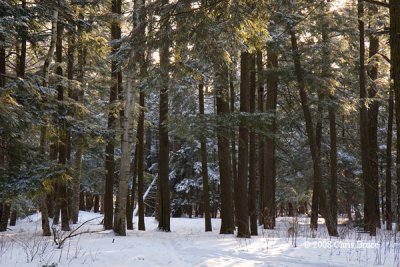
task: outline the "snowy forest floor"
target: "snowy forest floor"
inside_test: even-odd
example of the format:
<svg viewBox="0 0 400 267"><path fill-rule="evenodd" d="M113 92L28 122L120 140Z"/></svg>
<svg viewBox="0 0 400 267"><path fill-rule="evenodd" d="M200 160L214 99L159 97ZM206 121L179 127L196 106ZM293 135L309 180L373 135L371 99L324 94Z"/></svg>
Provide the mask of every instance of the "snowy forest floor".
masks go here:
<svg viewBox="0 0 400 267"><path fill-rule="evenodd" d="M53 237L42 237L40 213L34 214L20 221L7 232L0 233L0 266L97 266L209 266L400 266L400 236L397 236L397 244L394 235L386 231L380 231L376 237L370 237L366 234L358 232L345 226L339 226L340 238L329 238L322 220L316 238L311 238L309 227L309 218L298 218L298 229L296 238L288 238L288 229L292 224L293 218L278 218L276 230L264 230L259 227L259 236L241 240L233 235L219 235L220 219L212 219L213 232L204 233L204 220L200 218L171 218L171 233L157 231L157 222L152 218L146 218L146 231L128 231L128 237L115 236L112 231L102 231L101 218L97 213L80 212L80 223L87 222L75 232L87 232L67 239L60 250L54 243Z"/></svg>

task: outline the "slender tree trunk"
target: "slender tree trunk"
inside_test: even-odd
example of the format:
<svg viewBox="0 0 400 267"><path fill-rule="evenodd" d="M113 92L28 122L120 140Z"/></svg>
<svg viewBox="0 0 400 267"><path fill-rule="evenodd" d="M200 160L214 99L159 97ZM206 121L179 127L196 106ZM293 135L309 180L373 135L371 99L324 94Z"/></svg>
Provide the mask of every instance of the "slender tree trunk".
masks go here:
<svg viewBox="0 0 400 267"><path fill-rule="evenodd" d="M133 215L134 217L133 211L135 208L135 196L137 185L136 181L137 177L138 153L138 139L137 141L138 136L137 135L135 147L134 157L131 162L130 171L130 173L132 177L132 186L130 189L130 193L128 193L129 201L127 200L127 215L126 213L127 219L127 229L129 230L133 230ZM140 124L138 121L138 129Z"/></svg>
<svg viewBox="0 0 400 267"><path fill-rule="evenodd" d="M115 169L114 156L114 151L115 133L112 133L107 142L106 149L105 170L106 168L104 203L104 229L112 229L113 227L114 208L113 199ZM118 99L118 93L122 87L120 81L122 76L120 70L118 70L117 61L112 59L111 66L111 79L112 83L110 91L110 108L108 116L108 130L112 132L116 127L117 121L116 117L117 111L115 107L114 107ZM118 40L121 36L121 30L119 24L119 19L114 19L111 25L111 40ZM121 15L121 0L112 0L111 5L111 12L116 16ZM119 48L118 46L112 46L112 54L115 54Z"/></svg>
<svg viewBox="0 0 400 267"><path fill-rule="evenodd" d="M124 96L125 104L124 108L123 127L123 131L121 151L121 161L119 181L118 186L118 190L116 202L116 210L114 220L114 232L121 236L126 236L126 211L127 195L129 188L128 184L130 171L130 158L132 146L133 138L133 111L134 103L133 82L132 71L127 78L127 85L124 90Z"/></svg>
<svg viewBox="0 0 400 267"><path fill-rule="evenodd" d="M203 189L203 202L205 218L205 232L211 232L212 230L211 220L209 192L208 175L207 151L206 139L205 135L202 133L200 138L201 154L202 173ZM199 86L199 110L200 118L204 120L204 84L200 83Z"/></svg>
<svg viewBox="0 0 400 267"><path fill-rule="evenodd" d="M168 127L168 99L169 67L169 54L170 41L168 35L170 29L169 20L165 12L163 12L161 18L162 24L160 30L163 37L163 41L160 47L160 58L161 80L160 96L159 123L159 176L158 174L159 182L157 188L159 192L159 224L158 226L160 230L168 232L170 231L170 205L169 172ZM168 8L169 0L162 0L162 9Z"/></svg>
<svg viewBox="0 0 400 267"><path fill-rule="evenodd" d="M218 66L216 72L215 86L216 94L216 102L218 118L217 132L218 148L218 156L220 176L221 222L220 234L233 234L235 229L234 224L233 204L232 188L232 170L229 143L230 145L229 138L230 133L223 124L224 119L229 113L229 81L227 81L228 72L228 68L224 62L222 66Z"/></svg>
<svg viewBox="0 0 400 267"><path fill-rule="evenodd" d="M276 166L275 157L275 150L276 114L278 77L274 74L267 75L267 92L265 108L267 113L271 115L271 120L267 126L268 134L265 138L264 153L264 181L262 190L263 198L263 223L264 229L273 229L275 226L276 209L275 192L275 170ZM278 56L271 48L267 48L267 67L270 71L278 67Z"/></svg>
<svg viewBox="0 0 400 267"><path fill-rule="evenodd" d="M240 199L236 206L237 210L236 210L238 230L237 237L250 237L249 228L248 197L248 193L249 161L249 130L243 117L240 121L239 134L238 163L238 170L237 193ZM241 55L240 99L240 111L243 116L249 112L249 99L250 73L249 69L250 61L250 54L247 52L242 52Z"/></svg>
<svg viewBox="0 0 400 267"><path fill-rule="evenodd" d="M144 132L145 98L145 92L142 90L140 93L139 99L140 111L138 124L139 124L137 131L138 147L137 146L138 152L138 168L137 166L138 182L137 186L138 188L138 229L143 231L145 230L144 213L144 203L143 198L144 192Z"/></svg>
<svg viewBox="0 0 400 267"><path fill-rule="evenodd" d="M257 142L256 137L256 133L252 130L250 130L249 137L249 174L248 197L249 201L248 204L250 220L250 231L251 235L256 236L258 235L257 216L257 210L256 206L257 202L257 172L256 174L257 166L256 144ZM255 66L256 62L255 57L255 53L250 55L250 85L249 95L250 93L249 102L249 109L250 113L254 114L256 109L256 71Z"/></svg>
<svg viewBox="0 0 400 267"><path fill-rule="evenodd" d="M359 75L360 97L361 102L360 115L360 128L361 150L362 165L364 185L365 192L364 193L364 216L365 230L369 231L371 235L376 235L376 211L374 207L376 199L375 198L374 189L372 181L370 163L369 159L370 153L369 135L368 118L368 110L366 104L367 98L368 98L366 86L365 63L365 32L363 19L364 11L364 7L363 0L358 0L359 31L360 59Z"/></svg>
<svg viewBox="0 0 400 267"><path fill-rule="evenodd" d="M56 196L59 200L60 207L61 213L61 229L64 231L70 231L69 222L68 199L68 192L66 181L62 181L60 176L60 181L58 181L58 191ZM67 162L67 137L66 122L64 119L60 119L59 132L59 136L58 153L59 157L58 160L60 164L65 165ZM58 21L57 26L56 54L56 60L60 65L63 61L62 53L63 43L62 43L64 27L62 22ZM64 114L65 109L63 101L64 101L66 97L66 93L62 84L61 85L61 80L57 87L58 95L57 99L60 101L60 105L59 109L60 111L60 115ZM60 79L62 80L63 72L62 67L58 65L56 72Z"/></svg>
<svg viewBox="0 0 400 267"><path fill-rule="evenodd" d="M233 189L234 206L235 212L236 213L237 205L238 202L239 204L240 199L237 192L238 189L237 184L238 179L237 168L237 160L236 139L236 132L234 128L232 128L231 131L231 154L232 164L231 162L232 167ZM229 79L229 92L230 96L229 98L230 106L229 104L230 112L231 114L235 113L235 99L236 97L234 83L234 75L232 70L230 70ZM237 221L236 214L234 219L235 226L237 226Z"/></svg>
<svg viewBox="0 0 400 267"><path fill-rule="evenodd" d="M395 99L395 112L397 135L397 142L396 147L397 155L400 155L400 130L400 89L400 7L397 0L389 0L390 8L390 34L391 60L393 84L393 88ZM400 190L399 192L400 184L400 156L397 156L396 166L397 172L397 217L398 215L397 221L400 222ZM400 231L400 224L398 223L397 231Z"/></svg>
<svg viewBox="0 0 400 267"><path fill-rule="evenodd" d="M311 112L309 108L308 100L302 68L300 59L300 55L298 50L297 39L295 34L294 29L289 26L291 38L292 51L295 68L295 72L299 89L299 93L302 107L304 115L306 126L306 130L312 158L313 162L314 177L315 181L318 185L316 189L319 196L319 202L321 209L322 214L325 219L326 225L330 236L338 236L337 228L335 226L331 212L330 208L327 203L325 192L322 187L321 161L320 160L316 137L315 136L313 122Z"/></svg>
<svg viewBox="0 0 400 267"><path fill-rule="evenodd" d="M314 231L316 231L318 227L318 216L320 208L319 206L319 202L318 179L317 180L314 176L313 184L313 188L312 201L311 211L310 228ZM316 124L315 131L315 135L318 154L318 157L321 158L322 133L323 109L322 103L324 100L323 93L320 92L318 95L317 121Z"/></svg>
<svg viewBox="0 0 400 267"><path fill-rule="evenodd" d="M389 108L388 114L389 112L388 120L387 137L386 160L386 197L385 201L386 205L386 230L392 230L392 224L393 220L392 215L393 215L392 210L392 169L391 171L392 165L392 145L393 125L394 105L392 85L389 90L390 90L389 95L389 105L388 110Z"/></svg>
<svg viewBox="0 0 400 267"><path fill-rule="evenodd" d="M9 225L11 226L15 226L16 225L17 217L17 212L15 208L14 208L11 210L10 221Z"/></svg>
<svg viewBox="0 0 400 267"><path fill-rule="evenodd" d="M381 227L380 219L379 196L379 174L378 151L378 123L379 101L375 99L377 95L377 87L375 83L372 83L368 89L368 98L372 99L372 101L368 101L369 105L367 112L368 112L368 131L369 139L368 137L369 145L369 159L370 177L373 190L374 202L372 206L375 220L374 225L379 228ZM371 62L368 69L368 75L373 82L378 78L378 65L373 63L376 61L375 57L379 51L379 39L377 35L373 34L369 34L369 59ZM369 14L372 16L378 12L378 8L372 4L369 8ZM370 32L375 31L377 27L369 25ZM370 23L374 25L374 22Z"/></svg>
<svg viewBox="0 0 400 267"><path fill-rule="evenodd" d="M258 142L258 161L259 183L259 224L261 225L263 222L262 218L263 218L262 212L263 210L263 198L264 178L265 180L264 173L264 146L265 140L264 135L258 134L257 138ZM262 63L262 53L259 49L256 54L256 69L257 75L258 97L257 109L260 113L264 112L264 88L262 78L262 72L263 68Z"/></svg>
<svg viewBox="0 0 400 267"><path fill-rule="evenodd" d="M145 231L144 210L144 199L143 201L144 193L144 129L145 107L145 91L141 89L139 99L140 110L137 133L138 147L137 146L138 152L138 213L138 230ZM139 40L145 41L146 33L146 17L145 0L140 0L139 5L137 10L138 24L139 29L140 27L139 36ZM147 77L147 61L145 49L142 49L138 55L138 60L140 64L140 74L141 78Z"/></svg>

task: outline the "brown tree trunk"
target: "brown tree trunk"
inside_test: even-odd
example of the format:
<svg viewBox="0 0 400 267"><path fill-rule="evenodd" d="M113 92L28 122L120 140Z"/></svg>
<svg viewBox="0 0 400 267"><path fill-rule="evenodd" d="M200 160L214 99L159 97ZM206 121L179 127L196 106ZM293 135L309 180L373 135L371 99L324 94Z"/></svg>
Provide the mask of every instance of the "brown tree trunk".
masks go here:
<svg viewBox="0 0 400 267"><path fill-rule="evenodd" d="M390 86L389 99L389 108L388 106L389 111L387 133L387 137L386 160L386 197L385 201L386 205L386 230L392 230L393 215L392 212L392 170L391 172L392 164L392 146L393 124L394 106L392 85Z"/></svg>
<svg viewBox="0 0 400 267"><path fill-rule="evenodd" d="M308 100L302 68L300 59L300 55L298 50L297 39L293 28L290 25L289 28L291 39L292 51L295 68L295 72L297 80L299 91L300 98L304 116L306 125L306 130L312 158L313 162L314 178L317 185L317 192L312 193L318 193L319 199L319 205L320 205L322 214L325 219L328 232L330 236L338 236L337 228L335 226L331 212L330 208L327 203L325 192L322 187L321 161L320 160L316 137L315 136L313 122L311 112L309 107Z"/></svg>
<svg viewBox="0 0 400 267"><path fill-rule="evenodd" d="M393 84L393 89L395 97L395 107L396 129L399 129L400 129L400 68L400 7L397 0L389 0L390 8L390 34L391 60ZM396 166L397 172L397 188L400 188L400 156L397 156ZM397 198L397 215L398 217L397 221L400 222L400 194L398 189ZM400 131L397 130L397 142L396 147L397 155L400 155ZM400 231L400 227L399 225L397 230Z"/></svg>
<svg viewBox="0 0 400 267"><path fill-rule="evenodd" d="M278 77L274 74L267 75L267 92L265 108L266 112L271 115L271 120L267 128L269 134L265 137L264 154L264 181L262 190L263 198L263 223L264 229L273 229L275 226L276 203L275 198L275 170L276 166L275 159L275 143L276 121L275 114L276 116ZM267 67L270 71L278 67L278 56L271 48L267 48Z"/></svg>
<svg viewBox="0 0 400 267"><path fill-rule="evenodd" d="M265 140L264 135L258 134L257 138L258 142L258 164L259 186L259 201L258 199L259 205L259 225L263 224L263 212L262 214L263 208L263 198L264 178L265 180L264 173L264 146ZM258 97L257 109L260 113L264 112L264 88L262 78L262 72L263 68L262 63L262 53L259 49L256 54L256 69L257 75Z"/></svg>
<svg viewBox="0 0 400 267"><path fill-rule="evenodd" d="M377 216L375 207L376 201L371 173L369 156L370 158L370 151L368 119L368 110L366 104L367 98L368 98L366 86L365 63L365 32L363 19L364 11L364 7L363 0L358 0L359 31L360 59L359 74L360 98L361 102L360 115L360 128L361 150L362 165L364 185L365 192L364 193L364 224L365 230L370 232L370 235L376 235L376 224Z"/></svg>
<svg viewBox="0 0 400 267"><path fill-rule="evenodd" d="M224 62L222 66L218 66L216 72L215 86L216 94L216 100L218 119L217 131L218 151L218 156L220 176L221 222L220 234L233 234L235 229L234 224L232 188L232 170L230 152L229 146L230 142L228 137L230 133L223 124L224 117L229 114L229 103L228 99L229 93L229 83L227 80L228 72L228 68Z"/></svg>
<svg viewBox="0 0 400 267"><path fill-rule="evenodd" d="M256 236L258 235L257 216L257 210L256 206L257 200L257 173L256 175L257 166L256 143L257 143L255 131L251 130L249 134L249 174L248 197L249 201L248 204L250 220L250 231L251 235ZM256 65L255 52L250 57L250 72L249 109L250 113L254 114L256 110L256 74L255 63Z"/></svg>
<svg viewBox="0 0 400 267"><path fill-rule="evenodd" d="M113 228L114 206L113 195L114 197L114 175L115 177L114 149L115 133L112 133L107 141L106 150L105 167L106 171L104 201L104 229L108 230ZM122 85L120 83L122 75L117 65L119 63L115 60L112 60L111 65L111 78L112 84L110 90L110 99L109 101L111 106L115 105L118 99L118 92L121 91ZM118 19L114 19L111 25L111 40L116 40L121 38L121 30ZM109 110L108 121L108 130L111 131L115 130L117 122L116 115L117 111L114 107ZM116 16L121 15L121 0L112 0L111 5L111 12ZM118 46L112 46L112 54L115 54L119 48Z"/></svg>
<svg viewBox="0 0 400 267"><path fill-rule="evenodd" d="M237 160L236 139L237 135L235 129L231 129L231 155L232 163L231 161L232 169L233 188L234 208L236 212L237 203L239 203L240 199L237 193L238 188L237 185L238 178L237 169ZM231 114L235 113L235 99L236 97L234 83L234 75L232 70L230 70L229 81L229 92L230 96L229 98L230 106L229 104L230 112ZM235 216L234 220L235 226L237 226L237 222L236 213Z"/></svg>
<svg viewBox="0 0 400 267"><path fill-rule="evenodd" d="M368 68L368 75L373 82L368 89L368 98L374 99L372 101L368 101L369 105L368 110L368 131L369 139L368 137L369 145L369 158L370 178L373 189L371 190L374 196L373 211L375 220L374 225L379 228L381 227L380 219L379 196L379 179L378 146L378 123L379 101L375 99L377 95L377 86L374 82L378 77L378 64L373 64L376 60L375 57L379 51L379 39L377 35L373 34L369 34L369 59L371 63ZM369 8L369 14L372 16L378 12L378 8L372 4ZM375 31L376 27L370 25L370 32ZM374 25L374 22L370 23Z"/></svg>
<svg viewBox="0 0 400 267"><path fill-rule="evenodd" d="M59 200L60 207L61 213L61 229L64 231L70 231L69 222L68 201L68 197L66 181L62 181L60 177L60 181L58 181L58 191L56 196ZM66 122L64 119L60 119L59 132L59 156L58 160L60 164L65 165L67 162L67 142ZM63 60L62 53L63 43L62 43L64 27L63 23L58 21L57 26L56 55L56 59L57 63L61 64ZM60 80L60 84L57 85L58 96L57 98L60 102L60 115L64 114L65 108L63 102L66 96L64 88ZM60 79L61 79L63 75L63 71L61 66L58 66L56 72Z"/></svg>
<svg viewBox="0 0 400 267"><path fill-rule="evenodd" d="M162 24L160 30L163 37L163 41L159 49L160 55L161 83L160 93L159 124L159 171L158 178L159 180L157 188L159 192L159 217L158 215L159 222L158 229L168 232L170 231L170 205L169 172L168 127L168 99L169 67L169 54L170 41L168 35L170 29L169 20L166 16L166 12L163 12L161 18ZM162 9L167 8L170 0L162 0Z"/></svg>
<svg viewBox="0 0 400 267"><path fill-rule="evenodd" d="M3 203L2 206L2 211L0 221L0 232L6 231L7 230L8 222L10 217L11 211L11 205L8 203Z"/></svg>
<svg viewBox="0 0 400 267"><path fill-rule="evenodd" d="M144 193L144 129L145 107L145 92L141 89L139 99L140 110L137 133L138 147L138 165L137 169L138 177L138 185L137 183L138 191L138 230L145 231L144 210L144 199L143 201ZM139 3L138 10L137 8L138 25L140 29L139 34L139 39L144 41L146 36L146 17L145 0L140 0ZM143 48L138 55L138 60L140 64L140 76L143 78L147 77L147 61L146 54Z"/></svg>
<svg viewBox="0 0 400 267"><path fill-rule="evenodd" d="M244 118L240 118L239 135L238 164L237 194L241 197L236 206L236 213L238 229L237 237L250 237L249 229L248 196L248 184L249 170L248 166L249 162L249 131ZM250 54L247 52L242 52L240 63L241 68L240 85L240 111L243 116L249 112L249 99L250 73L249 69L250 61Z"/></svg>
<svg viewBox="0 0 400 267"><path fill-rule="evenodd" d="M202 175L203 187L203 202L205 218L205 231L207 232L212 231L211 219L210 210L209 185L208 180L208 170L207 155L207 151L206 138L204 134L201 134L200 140L201 152ZM200 118L204 120L204 86L201 82L199 85L199 110Z"/></svg>

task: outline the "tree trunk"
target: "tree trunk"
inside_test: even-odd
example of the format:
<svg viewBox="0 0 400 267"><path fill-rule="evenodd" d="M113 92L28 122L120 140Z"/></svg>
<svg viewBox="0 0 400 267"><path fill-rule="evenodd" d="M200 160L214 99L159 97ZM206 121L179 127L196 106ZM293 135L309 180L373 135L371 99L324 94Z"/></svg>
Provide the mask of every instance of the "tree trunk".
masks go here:
<svg viewBox="0 0 400 267"><path fill-rule="evenodd" d="M17 213L16 209L12 208L14 209L11 210L10 221L9 225L11 226L15 226L16 225L17 217Z"/></svg>
<svg viewBox="0 0 400 267"><path fill-rule="evenodd" d="M229 115L229 104L228 100L229 92L229 82L227 81L228 73L228 68L225 62L221 66L217 66L215 83L217 112L218 118L217 132L218 150L218 156L220 176L221 225L220 234L233 234L235 229L233 216L232 177L232 170L229 144L229 139L230 131L223 125L224 117Z"/></svg>
<svg viewBox="0 0 400 267"><path fill-rule="evenodd" d="M139 99L140 111L138 124L137 135L138 147L137 145L138 153L138 165L137 169L138 177L138 230L145 231L144 210L144 199L143 201L144 193L144 129L145 107L145 91L141 89ZM138 27L140 28L139 35L139 40L145 41L146 29L146 17L145 0L140 0L139 5L137 9ZM143 48L138 55L138 59L140 66L140 75L143 79L147 77L147 61L146 54Z"/></svg>
<svg viewBox="0 0 400 267"><path fill-rule="evenodd" d="M368 97L374 100L369 101L368 115L368 124L369 160L370 176L372 188L371 192L373 193L374 201L372 205L375 220L374 225L379 228L381 227L380 219L379 196L379 179L378 146L378 123L379 101L375 99L377 95L377 86L374 82L378 77L378 65L373 63L376 62L375 56L379 53L379 39L377 35L373 34L369 34L369 59L371 62L368 68L368 75L373 82L368 89ZM378 12L378 8L372 4L369 8L369 14L372 16ZM370 32L376 31L376 27L369 25ZM374 22L370 23L374 25Z"/></svg>
<svg viewBox="0 0 400 267"><path fill-rule="evenodd" d="M126 236L126 211L127 195L129 188L128 184L130 173L130 158L132 146L133 138L133 115L134 103L133 82L132 71L127 78L128 79L127 84L124 90L124 102L125 100L123 123L122 127L123 131L122 141L121 148L121 155L120 172L116 202L116 209L114 219L114 226L113 228L115 233L121 236Z"/></svg>
<svg viewBox="0 0 400 267"><path fill-rule="evenodd" d="M238 194L237 193L238 188L237 185L238 178L237 169L237 160L236 139L236 133L235 128L231 129L231 156L232 162L231 164L232 168L233 188L234 208L236 212L237 207L237 203L239 203L240 199ZM234 75L232 70L230 70L229 79L229 92L230 96L229 99L230 104L229 109L230 107L230 113L235 113L235 99L236 97L234 83L233 79ZM236 214L234 220L235 226L237 226L237 221Z"/></svg>
<svg viewBox="0 0 400 267"><path fill-rule="evenodd" d="M366 102L368 97L366 88L365 65L365 32L363 19L364 9L363 0L358 0L359 31L360 58L359 75L360 97L361 102L360 115L360 130L361 150L362 166L364 185L364 226L366 231L369 231L370 235L376 235L376 212L375 207L376 201L374 191L373 193L374 188L372 181L370 163L369 159L370 155L369 133L368 120L368 111Z"/></svg>
<svg viewBox="0 0 400 267"><path fill-rule="evenodd" d="M169 67L169 49L170 45L169 34L170 29L169 20L164 10L161 17L162 24L160 30L163 37L163 41L159 49L160 55L161 83L160 93L159 124L159 172L158 176L159 182L157 187L159 194L159 223L158 228L163 231L170 232L170 204L169 171L168 128L168 99ZM162 10L169 6L169 0L162 0Z"/></svg>
<svg viewBox="0 0 400 267"><path fill-rule="evenodd" d="M238 230L237 237L250 237L249 228L248 191L249 163L249 131L244 118L240 118L239 137L238 160L238 168L237 193L240 199L236 206L236 210ZM240 102L240 109L241 115L246 115L249 111L249 99L250 73L249 69L250 61L250 54L247 52L241 52L241 61Z"/></svg>
<svg viewBox="0 0 400 267"><path fill-rule="evenodd" d="M291 39L292 51L295 68L295 72L297 80L299 91L300 98L304 116L306 125L306 130L312 158L313 162L314 178L317 185L317 191L319 198L319 202L321 209L322 214L325 219L328 232L330 236L338 236L337 228L335 226L331 212L331 211L327 203L325 192L322 187L321 165L317 143L316 138L314 133L314 129L312 117L308 102L307 92L306 91L304 77L300 59L300 55L298 50L297 39L294 30L290 25L289 28Z"/></svg>
<svg viewBox="0 0 400 267"><path fill-rule="evenodd" d="M205 134L201 133L200 142L202 171L203 191L203 202L205 218L205 232L211 232L212 230L210 210L210 205L208 177L207 149L206 139ZM200 118L204 120L204 86L201 82L199 85L199 110Z"/></svg>
<svg viewBox="0 0 400 267"><path fill-rule="evenodd" d="M117 62L114 58L111 63L111 78L112 84L110 90L110 108L108 116L108 130L112 133L107 141L106 150L105 167L106 171L104 201L104 229L108 230L113 228L114 204L113 205L114 178L115 174L114 151L115 134L113 131L116 127L117 121L116 116L117 112L115 105L118 99L118 92L121 91L122 85L120 82L122 79L122 75L120 70L118 70ZM119 19L114 19L111 25L111 40L116 40L121 38L121 29L119 25ZM121 15L121 0L112 0L111 5L111 12L116 16ZM117 44L112 47L112 54L115 54L119 48Z"/></svg>
<svg viewBox="0 0 400 267"><path fill-rule="evenodd" d="M3 203L2 212L0 220L0 232L7 231L8 221L10 217L11 211L11 205L8 203Z"/></svg>
<svg viewBox="0 0 400 267"><path fill-rule="evenodd" d="M275 150L276 114L278 82L278 77L274 74L267 75L267 92L265 108L266 112L271 115L271 121L267 126L268 134L265 138L264 151L264 181L262 190L263 198L263 223L264 229L273 229L275 226L276 201L275 200L275 170L276 166L275 157ZM278 67L278 56L271 48L267 48L267 67L270 71Z"/></svg>
<svg viewBox="0 0 400 267"><path fill-rule="evenodd" d="M249 137L249 174L248 197L249 201L248 204L250 220L250 231L251 235L256 236L258 235L257 216L257 210L256 206L257 198L257 173L256 175L257 166L256 143L257 143L255 130L250 130ZM255 52L250 57L250 85L249 95L250 93L249 102L249 109L250 113L254 114L256 109L256 73L255 66L256 62L255 57Z"/></svg>
<svg viewBox="0 0 400 267"><path fill-rule="evenodd" d="M60 207L61 213L61 229L64 231L70 231L69 222L68 201L68 197L66 181L63 181L61 177L59 182L58 180L58 191L56 196L59 200ZM58 148L59 152L59 156L58 160L61 165L66 165L67 161L67 136L66 123L65 119L60 119L59 132L59 143ZM62 84L61 85L61 81L63 74L62 66L58 66L56 72L60 80L57 86L58 95L57 99L60 103L59 110L60 117L65 113L65 109L63 101L65 101L66 93ZM63 61L62 53L63 45L62 41L63 37L64 26L62 22L58 21L57 26L56 54L56 60L58 64L61 64Z"/></svg>
<svg viewBox="0 0 400 267"><path fill-rule="evenodd" d="M390 86L389 99L389 105L388 110L389 108L388 114L389 112L388 120L387 137L386 160L386 197L385 201L386 205L386 230L392 230L393 215L392 210L392 169L391 171L392 165L392 146L393 124L394 106L392 85Z"/></svg>
<svg viewBox="0 0 400 267"><path fill-rule="evenodd" d="M263 207L263 198L264 178L265 180L264 173L264 146L265 140L264 135L258 134L257 138L258 142L258 157L259 191L259 224L261 225L263 222L262 217L263 219L263 213L262 215ZM263 82L261 77L263 68L262 63L262 52L258 49L256 56L256 69L257 75L258 97L257 109L260 113L264 112L264 89Z"/></svg>
<svg viewBox="0 0 400 267"><path fill-rule="evenodd" d="M400 7L397 0L389 0L390 8L390 34L391 60L393 84L393 88L395 99L395 112L397 135L397 142L396 147L397 155L400 155L400 131L397 129L400 129L400 64ZM400 188L400 156L397 156L396 166L397 172L397 188ZM397 198L397 215L398 217L397 221L400 222L400 194L398 189ZM400 231L400 227L398 225L397 230Z"/></svg>

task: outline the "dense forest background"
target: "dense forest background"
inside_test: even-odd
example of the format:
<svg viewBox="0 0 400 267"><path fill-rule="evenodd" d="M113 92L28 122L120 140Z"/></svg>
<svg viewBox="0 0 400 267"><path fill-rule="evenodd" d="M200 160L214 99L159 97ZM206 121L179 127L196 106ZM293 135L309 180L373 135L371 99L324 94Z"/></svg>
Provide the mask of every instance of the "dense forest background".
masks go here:
<svg viewBox="0 0 400 267"><path fill-rule="evenodd" d="M126 236L126 229L133 229L132 216L139 215L138 230L145 230L144 216L157 216L160 230L171 231L170 216L205 216L205 231L211 231L211 217L222 217L220 233L231 234L237 228L239 238L257 234L258 224L273 230L276 216L311 215L311 229L317 229L318 214L324 217L329 234L337 237L338 216L354 220L373 236L378 228L392 229L392 222L399 222L400 192L400 156L400 47L400 6L398 1L326 0L317 1L193 0L110 0L0 0L0 231L7 231L7 225L37 209L41 210L43 235L51 235L51 225L60 224L64 232L78 222L79 209L104 213L104 228Z"/></svg>

